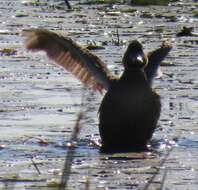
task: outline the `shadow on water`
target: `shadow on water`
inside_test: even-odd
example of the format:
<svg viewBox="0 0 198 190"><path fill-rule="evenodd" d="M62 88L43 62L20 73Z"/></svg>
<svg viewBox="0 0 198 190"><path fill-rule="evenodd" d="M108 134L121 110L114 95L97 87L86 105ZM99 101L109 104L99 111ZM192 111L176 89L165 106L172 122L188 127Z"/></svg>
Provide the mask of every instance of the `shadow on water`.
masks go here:
<svg viewBox="0 0 198 190"><path fill-rule="evenodd" d="M103 47L93 51L103 60L108 63L108 67L119 75L122 71L121 61L123 53L129 40L138 38L143 44L146 50L151 51L160 45L162 40L169 38L173 40L174 47L166 61L173 64L166 64L162 69L164 74L162 78L155 81L154 87L162 98L162 112L158 128L153 137L154 151L137 153L113 154L101 154L95 144L99 140L97 112L102 96L86 91L86 109L78 142L73 159L68 184L68 189L83 189L87 186L91 189L146 189L149 183L149 189L187 189L196 190L198 186L197 182L198 170L197 166L198 150L198 141L197 96L198 84L197 69L198 45L196 36L180 37L175 36L183 26L194 26L194 33L198 31L197 17L193 15L193 10L197 9L197 2L191 0L172 3L169 7L157 6L142 7L117 4L113 5L87 5L79 4L79 1L70 1L73 11L68 10L66 6L60 6L58 1L38 1L7 0L0 3L0 98L0 180L0 189L57 189L59 185L68 144L76 121L76 116L81 107L82 85L72 76L61 68L56 66L42 53L33 54L25 50L23 46L23 38L19 35L23 28L38 27L59 31L66 34L81 44L93 43ZM118 30L121 45L116 44Z"/></svg>

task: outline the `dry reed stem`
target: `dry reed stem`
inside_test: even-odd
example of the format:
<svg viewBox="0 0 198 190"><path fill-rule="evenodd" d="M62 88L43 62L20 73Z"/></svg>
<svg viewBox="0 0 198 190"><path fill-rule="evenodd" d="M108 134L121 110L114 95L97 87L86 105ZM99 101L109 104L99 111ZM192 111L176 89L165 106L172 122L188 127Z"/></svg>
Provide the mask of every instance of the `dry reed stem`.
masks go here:
<svg viewBox="0 0 198 190"><path fill-rule="evenodd" d="M68 147L67 155L66 156L63 170L61 178L61 182L59 187L58 190L63 190L67 189L67 186L69 178L71 171L72 162L74 158L75 148L75 144L73 143L77 142L81 127L80 122L82 120L83 116L83 112L79 112L78 116L77 117L76 123L74 127L70 141L70 143Z"/></svg>

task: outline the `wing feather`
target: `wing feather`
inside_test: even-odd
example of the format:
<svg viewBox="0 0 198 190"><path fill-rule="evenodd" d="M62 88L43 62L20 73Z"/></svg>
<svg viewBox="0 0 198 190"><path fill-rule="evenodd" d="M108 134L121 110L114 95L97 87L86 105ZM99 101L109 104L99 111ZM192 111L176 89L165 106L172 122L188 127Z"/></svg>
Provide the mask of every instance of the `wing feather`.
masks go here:
<svg viewBox="0 0 198 190"><path fill-rule="evenodd" d="M78 45L68 37L63 37L63 36L47 30L39 29L30 29L28 30L24 30L22 35L26 37L25 45L26 43L26 48L33 51L37 51L42 50L46 52L48 57L53 60L58 64L65 68L68 72L69 71L79 79L84 85L93 89L94 90L102 91L104 89L108 89L111 83L115 78L109 71L105 64L96 56L86 49L84 49Z"/></svg>
<svg viewBox="0 0 198 190"><path fill-rule="evenodd" d="M145 69L145 73L147 77L147 79L150 85L151 83L152 85L152 81L156 74L159 69L160 63L168 54L172 48L172 46L170 42L168 41L166 41L162 43L161 47L153 51L148 53L148 64L146 68Z"/></svg>

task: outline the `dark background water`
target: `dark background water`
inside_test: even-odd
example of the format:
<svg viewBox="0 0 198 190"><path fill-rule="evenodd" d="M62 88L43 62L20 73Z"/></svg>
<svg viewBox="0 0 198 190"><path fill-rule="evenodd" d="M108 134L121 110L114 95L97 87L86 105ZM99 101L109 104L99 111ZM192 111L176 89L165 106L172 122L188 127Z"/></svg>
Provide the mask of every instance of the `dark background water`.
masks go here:
<svg viewBox="0 0 198 190"><path fill-rule="evenodd" d="M0 174L0 187L3 188L4 184L8 182L8 190L15 183L15 189L48 189L52 181L59 181L67 149L66 145L70 138L82 100L82 94L86 99L86 110L79 141L72 167L69 185L69 189L84 189L88 177L90 182L90 189L142 189L152 176L158 174L151 185L150 189L159 188L165 175L164 189L187 189L196 190L198 186L198 95L198 37L185 37L177 38L176 34L184 26L194 26L194 32L198 32L198 19L191 13L198 8L198 3L194 1L183 1L167 6L132 7L125 5L78 5L79 1L70 1L75 10L69 12L65 5L59 1L48 1L44 0L37 4L32 1L8 0L4 1L0 0L0 49L9 48L16 50L15 54L7 56L1 53L0 60ZM162 67L163 77L155 81L154 87L161 96L163 107L158 129L154 135L153 139L157 144L156 153L146 154L142 157L143 153L139 154L106 155L100 154L98 149L91 144L91 139L98 139L97 116L97 110L102 97L98 94L93 94L88 91L84 91L81 84L73 76L54 64L42 52L36 53L27 52L23 45L23 39L20 35L22 30L34 27L44 28L57 31L67 35L82 45L92 42L104 44L105 49L94 51L108 66L114 73L122 74L121 59L129 40L137 39L142 42L146 51L151 51L160 46L163 39L172 39L174 47L167 59L173 65L166 67ZM115 45L117 28L120 39L123 44L119 46ZM32 163L31 158L36 162L41 172L39 176ZM128 13L119 11L130 7L137 10L132 13ZM158 169L160 164L171 148L171 152L162 167ZM48 141L45 146L40 139Z"/></svg>

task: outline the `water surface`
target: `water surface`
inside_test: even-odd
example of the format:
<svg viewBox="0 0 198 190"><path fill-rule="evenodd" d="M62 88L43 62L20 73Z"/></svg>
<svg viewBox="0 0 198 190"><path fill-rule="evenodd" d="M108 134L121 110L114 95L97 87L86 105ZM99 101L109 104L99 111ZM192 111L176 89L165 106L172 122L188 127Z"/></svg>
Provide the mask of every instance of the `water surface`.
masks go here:
<svg viewBox="0 0 198 190"><path fill-rule="evenodd" d="M9 0L5 1L0 0L0 49L9 48L17 51L12 55L0 55L0 62L0 169L0 187L3 188L7 184L10 190L14 185L16 189L58 189L54 187L48 188L53 181L59 182L67 148L67 143L70 138L78 113L81 108L82 95L86 97L86 110L82 128L72 167L69 183L69 189L84 189L88 179L91 189L143 189L152 177L156 176L151 183L150 189L160 188L164 177L164 189L187 189L196 190L198 186L198 99L198 69L197 65L198 49L197 37L185 37L177 38L176 34L184 26L194 26L194 32L198 32L198 19L192 13L198 6L197 2L190 0L173 4L167 7L150 6L146 7L132 7L137 11L130 13L120 12L120 9L131 7L127 5L79 5L79 1L70 1L75 10L69 12L64 4L57 1L48 1L44 0L39 4L31 3L35 1ZM83 45L92 42L104 44L105 49L94 51L108 66L114 73L121 74L122 70L121 59L129 40L138 39L143 43L146 51L151 51L160 46L162 41L166 39L172 39L174 48L165 61L172 62L171 66L161 68L164 74L162 78L155 81L154 87L161 96L163 107L158 129L153 136L153 140L157 145L154 153L110 155L101 154L91 141L99 138L97 125L98 121L97 111L102 97L98 94L93 94L88 91L84 91L81 84L73 76L54 64L42 52L34 54L26 51L23 45L23 39L20 35L22 30L33 27L49 29L64 33ZM115 45L117 28L122 45ZM40 176L32 163L32 158L41 172ZM171 154L167 156L165 163L161 165L169 150ZM47 143L43 143L44 139Z"/></svg>

